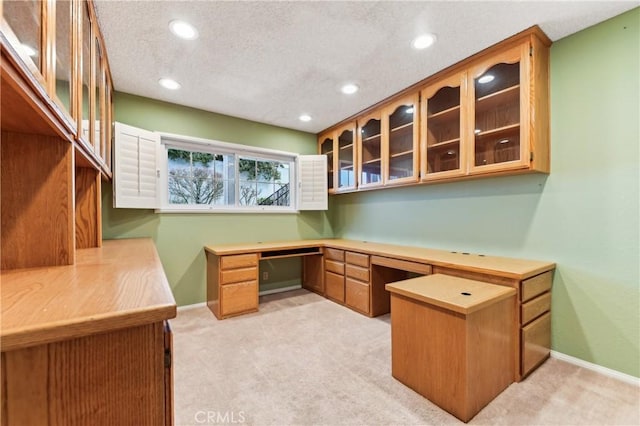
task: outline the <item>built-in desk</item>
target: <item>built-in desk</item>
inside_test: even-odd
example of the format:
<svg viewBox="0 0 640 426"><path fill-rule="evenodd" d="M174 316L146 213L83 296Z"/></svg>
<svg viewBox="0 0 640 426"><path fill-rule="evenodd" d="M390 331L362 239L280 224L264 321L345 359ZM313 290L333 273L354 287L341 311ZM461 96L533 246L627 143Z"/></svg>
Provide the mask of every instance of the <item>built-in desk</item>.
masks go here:
<svg viewBox="0 0 640 426"><path fill-rule="evenodd" d="M376 316L388 313L390 308L390 297L385 284L419 276L439 273L514 288L516 292L516 310L513 328L516 380L520 380L548 358L550 345L550 291L555 264L551 262L518 259L371 242L339 239L322 239L238 244L210 245L205 247L207 262L207 305L218 319L258 311L258 294L259 260L269 258L303 256L302 286L365 315Z"/></svg>

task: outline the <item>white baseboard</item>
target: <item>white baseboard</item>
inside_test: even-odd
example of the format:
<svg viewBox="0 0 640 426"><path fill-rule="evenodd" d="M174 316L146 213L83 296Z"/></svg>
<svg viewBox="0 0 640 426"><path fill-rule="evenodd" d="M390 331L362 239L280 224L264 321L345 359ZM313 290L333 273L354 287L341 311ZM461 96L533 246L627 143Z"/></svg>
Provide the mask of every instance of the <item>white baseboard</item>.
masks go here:
<svg viewBox="0 0 640 426"><path fill-rule="evenodd" d="M632 385L640 387L640 378L589 362L569 355L551 350L549 355L552 357L599 373Z"/></svg>
<svg viewBox="0 0 640 426"><path fill-rule="evenodd" d="M178 312L191 310L194 309L203 307L207 307L206 302L202 302L202 303L191 304L189 305L185 305L177 307L177 310Z"/></svg>
<svg viewBox="0 0 640 426"><path fill-rule="evenodd" d="M261 291L259 292L259 296L278 293L283 292L294 290L302 288L303 287L299 284L297 285L296 285L269 290Z"/></svg>

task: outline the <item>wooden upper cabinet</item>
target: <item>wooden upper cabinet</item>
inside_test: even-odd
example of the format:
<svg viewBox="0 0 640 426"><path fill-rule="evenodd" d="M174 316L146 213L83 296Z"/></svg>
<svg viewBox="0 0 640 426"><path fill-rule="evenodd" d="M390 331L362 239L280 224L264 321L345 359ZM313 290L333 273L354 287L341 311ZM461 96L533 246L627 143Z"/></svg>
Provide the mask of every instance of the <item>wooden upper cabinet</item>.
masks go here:
<svg viewBox="0 0 640 426"><path fill-rule="evenodd" d="M335 192L336 173L337 169L336 164L337 157L336 152L334 132L332 131L319 136L318 142L319 148L319 154L327 156L327 171L328 177L327 181L328 191L331 193Z"/></svg>
<svg viewBox="0 0 640 426"><path fill-rule="evenodd" d="M528 167L530 158L529 135L529 118L531 111L529 100L530 88L529 42L496 55L474 67L469 75L469 84L468 103L473 120L472 157L469 170L471 174Z"/></svg>
<svg viewBox="0 0 640 426"><path fill-rule="evenodd" d="M386 106L383 113L383 163L385 168L383 173L385 185L414 182L418 180L419 165L418 160L418 143L419 127L417 122L419 106L419 93L405 97Z"/></svg>
<svg viewBox="0 0 640 426"><path fill-rule="evenodd" d="M357 144L358 184L360 188L383 186L383 149L382 122L382 111L378 110L358 119Z"/></svg>
<svg viewBox="0 0 640 426"><path fill-rule="evenodd" d="M482 175L501 175L532 172L550 173L549 146L549 47L552 41L537 27L531 27L404 90L389 100L368 109L357 119L356 146L356 190L422 182L467 179ZM336 173L341 166L336 161L333 169ZM332 153L339 149L334 143ZM334 180L338 182L338 174L334 173Z"/></svg>
<svg viewBox="0 0 640 426"><path fill-rule="evenodd" d="M466 98L466 84L467 74L463 72L455 74L433 84L422 90L421 95L421 180L425 181L445 178L462 175L466 172L466 138L465 131L466 107L462 101Z"/></svg>
<svg viewBox="0 0 640 426"><path fill-rule="evenodd" d="M338 185L335 192L356 189L356 127L355 122L351 122L335 130L335 137L337 148L337 179Z"/></svg>

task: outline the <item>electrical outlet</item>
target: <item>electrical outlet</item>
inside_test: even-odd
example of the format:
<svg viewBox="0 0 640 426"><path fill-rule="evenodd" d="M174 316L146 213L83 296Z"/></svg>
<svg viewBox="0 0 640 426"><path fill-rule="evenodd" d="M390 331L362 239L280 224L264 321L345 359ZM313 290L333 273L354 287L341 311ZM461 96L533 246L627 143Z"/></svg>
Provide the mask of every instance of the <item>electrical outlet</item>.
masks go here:
<svg viewBox="0 0 640 426"><path fill-rule="evenodd" d="M264 271L262 275L263 275L263 281L265 281L269 279L269 273L266 271Z"/></svg>

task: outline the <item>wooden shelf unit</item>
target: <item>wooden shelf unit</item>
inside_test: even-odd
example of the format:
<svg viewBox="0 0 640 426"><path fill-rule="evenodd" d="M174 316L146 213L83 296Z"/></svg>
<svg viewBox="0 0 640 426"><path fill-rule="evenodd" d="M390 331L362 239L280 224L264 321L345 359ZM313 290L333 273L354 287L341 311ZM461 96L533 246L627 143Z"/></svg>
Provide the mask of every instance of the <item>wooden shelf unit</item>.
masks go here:
<svg viewBox="0 0 640 426"><path fill-rule="evenodd" d="M2 375L2 425L71 424L173 424L171 369L164 366L171 361L171 334L166 320L175 316L175 302L151 240L103 242L102 237L101 199L102 181L111 179L111 132L113 91L106 47L100 30L92 1L74 0L68 1L0 2L0 108L0 167L2 232L0 240ZM35 42L40 60L34 62L20 47L24 41Z"/></svg>

